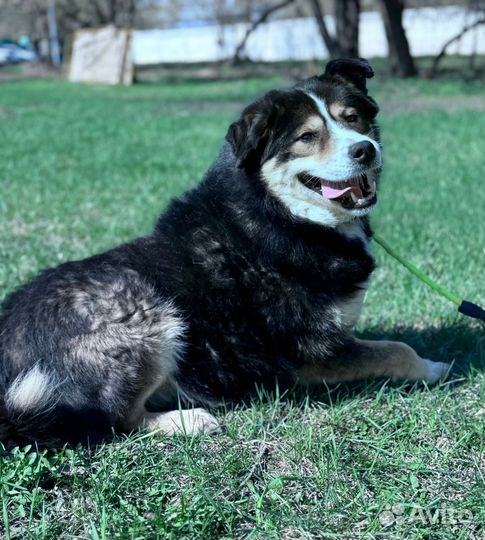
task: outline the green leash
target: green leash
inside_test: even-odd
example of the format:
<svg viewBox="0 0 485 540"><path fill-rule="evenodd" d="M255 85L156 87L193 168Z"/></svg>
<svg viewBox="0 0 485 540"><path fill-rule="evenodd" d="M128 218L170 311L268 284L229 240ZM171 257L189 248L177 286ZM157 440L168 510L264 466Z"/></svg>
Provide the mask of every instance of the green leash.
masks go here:
<svg viewBox="0 0 485 540"><path fill-rule="evenodd" d="M458 308L458 311L463 314L470 317L485 321L485 310L473 303L462 299L450 292L430 278L424 273L411 263L398 254L381 238L377 235L374 234L373 238L385 251L399 262L419 279L434 290L439 294L455 304Z"/></svg>

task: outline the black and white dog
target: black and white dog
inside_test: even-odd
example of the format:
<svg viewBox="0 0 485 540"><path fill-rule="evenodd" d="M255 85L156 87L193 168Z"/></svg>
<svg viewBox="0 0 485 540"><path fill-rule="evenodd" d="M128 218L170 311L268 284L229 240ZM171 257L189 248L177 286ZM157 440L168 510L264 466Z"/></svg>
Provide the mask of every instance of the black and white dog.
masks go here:
<svg viewBox="0 0 485 540"><path fill-rule="evenodd" d="M67 263L42 273L36 280L13 293L5 302L0 320L0 440L7 446L35 441L42 446L102 440L114 430L126 432L144 425L164 433L213 431L219 427L216 419L202 408L178 409L180 402L188 407L211 406L250 395L257 385L349 381L370 376L436 382L449 366L421 358L408 346L399 342L357 340L352 334L374 264L370 249L371 232L367 217L377 202L376 190L382 163L378 129L375 122L378 106L367 94L366 79L374 74L366 60L330 61L323 75L310 78L287 90L273 90L246 108L238 121L231 125L218 158L199 186L171 203L150 235L85 260Z"/></svg>

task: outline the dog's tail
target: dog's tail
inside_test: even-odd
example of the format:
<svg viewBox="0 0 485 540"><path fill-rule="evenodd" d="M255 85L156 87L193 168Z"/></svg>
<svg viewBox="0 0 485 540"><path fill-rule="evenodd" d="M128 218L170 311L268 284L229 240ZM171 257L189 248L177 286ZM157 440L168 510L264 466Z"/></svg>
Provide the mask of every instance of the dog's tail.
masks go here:
<svg viewBox="0 0 485 540"><path fill-rule="evenodd" d="M59 448L66 444L73 445L80 444L97 444L109 438L112 432L108 415L95 407L73 405L72 395L67 406L60 386L51 375L44 371L37 364L32 367L19 373L4 390L0 399L0 441L6 449L18 446L35 445L40 448Z"/></svg>

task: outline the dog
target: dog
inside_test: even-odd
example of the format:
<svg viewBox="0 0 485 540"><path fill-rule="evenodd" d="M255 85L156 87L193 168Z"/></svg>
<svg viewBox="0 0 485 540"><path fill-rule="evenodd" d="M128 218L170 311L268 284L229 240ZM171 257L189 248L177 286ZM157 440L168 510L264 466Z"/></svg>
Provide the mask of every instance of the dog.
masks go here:
<svg viewBox="0 0 485 540"><path fill-rule="evenodd" d="M69 262L43 272L38 278L11 294L4 303L0 320L0 440L6 446L33 443L44 447L105 441L114 432L130 432L142 426L163 433L210 433L220 428L217 419L206 410L223 402L246 399L258 386L336 383L374 377L435 383L446 373L449 365L424 359L403 342L357 340L353 333L374 266L369 215L375 206L382 164L382 150L376 118L379 106L367 93L366 80L374 75L371 66L363 59L330 60L323 74L305 80L286 90L273 90L247 107L229 128L220 153L198 187L170 203L151 234L85 260Z"/></svg>

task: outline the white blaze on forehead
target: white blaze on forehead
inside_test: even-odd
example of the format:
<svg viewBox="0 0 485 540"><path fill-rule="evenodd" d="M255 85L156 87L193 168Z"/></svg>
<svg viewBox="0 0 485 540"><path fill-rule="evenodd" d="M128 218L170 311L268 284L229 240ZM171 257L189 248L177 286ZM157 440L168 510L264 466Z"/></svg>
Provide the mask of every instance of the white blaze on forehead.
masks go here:
<svg viewBox="0 0 485 540"><path fill-rule="evenodd" d="M353 144L366 141L371 143L374 147L376 151L376 162L375 167L381 166L381 149L379 144L374 140L367 136L346 127L335 120L330 114L326 104L322 99L311 93L306 93L315 103L319 112L325 121L330 137L335 146L335 155L343 162L350 159L348 153L349 149ZM341 171L330 171L326 174L325 179L330 180L345 180L346 177L341 178Z"/></svg>

